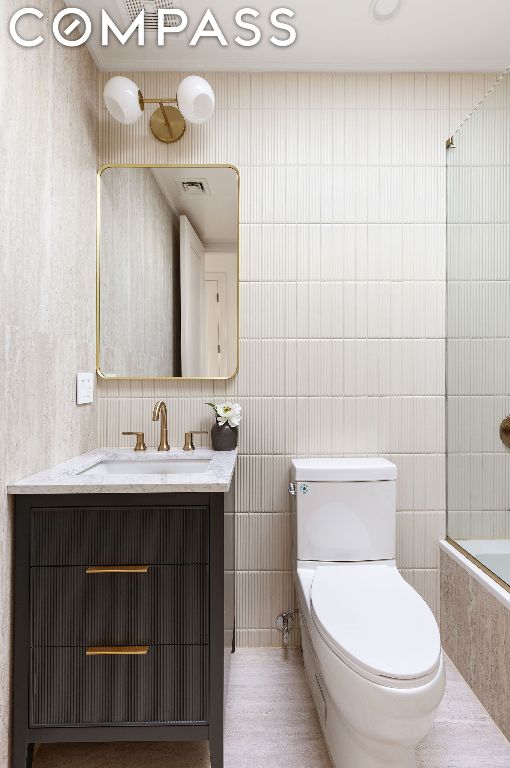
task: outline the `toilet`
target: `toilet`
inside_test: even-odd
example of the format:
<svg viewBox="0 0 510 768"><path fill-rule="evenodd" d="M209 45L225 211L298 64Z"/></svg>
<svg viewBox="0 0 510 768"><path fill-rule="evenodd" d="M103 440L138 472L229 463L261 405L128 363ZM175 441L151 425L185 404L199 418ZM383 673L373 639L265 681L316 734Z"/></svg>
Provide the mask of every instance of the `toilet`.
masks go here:
<svg viewBox="0 0 510 768"><path fill-rule="evenodd" d="M396 567L396 466L383 458L326 459L311 458L292 460L289 490L294 499L294 542L296 562L296 585L299 603L305 671L332 760L336 768L416 768L415 746L429 733L445 690L445 672L438 625L428 605L402 577Z"/></svg>

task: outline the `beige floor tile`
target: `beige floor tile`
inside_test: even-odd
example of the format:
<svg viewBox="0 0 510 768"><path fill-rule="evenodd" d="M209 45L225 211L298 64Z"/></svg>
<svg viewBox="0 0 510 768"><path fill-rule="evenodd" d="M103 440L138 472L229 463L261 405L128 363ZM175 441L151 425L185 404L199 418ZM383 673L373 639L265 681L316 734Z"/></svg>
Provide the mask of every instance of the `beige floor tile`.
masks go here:
<svg viewBox="0 0 510 768"><path fill-rule="evenodd" d="M300 651L272 649L240 649L234 657L231 674L225 733L225 768L332 768L305 679ZM432 732L418 750L418 768L510 768L510 745L493 722L453 665L447 662L447 690ZM143 744L47 745L41 747L34 761L34 768L209 768L208 746L204 743Z"/></svg>
<svg viewBox="0 0 510 768"><path fill-rule="evenodd" d="M418 768L510 768L510 744L495 724L453 664L447 658L447 686L445 696L438 712L434 728L426 739L418 748Z"/></svg>

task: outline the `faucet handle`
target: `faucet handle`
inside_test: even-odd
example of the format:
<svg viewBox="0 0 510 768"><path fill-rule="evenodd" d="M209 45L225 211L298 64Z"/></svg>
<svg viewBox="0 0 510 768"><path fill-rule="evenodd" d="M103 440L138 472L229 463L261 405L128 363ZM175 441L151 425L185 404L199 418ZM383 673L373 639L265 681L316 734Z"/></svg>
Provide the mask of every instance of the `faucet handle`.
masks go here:
<svg viewBox="0 0 510 768"><path fill-rule="evenodd" d="M208 431L190 431L185 433L185 442L183 448L184 451L191 451L196 449L193 442L193 435L204 435L208 434Z"/></svg>
<svg viewBox="0 0 510 768"><path fill-rule="evenodd" d="M137 440L136 439L136 444L133 450L138 452L139 451L146 451L147 447L145 443L144 432L137 432L125 431L121 434L128 436L136 436Z"/></svg>

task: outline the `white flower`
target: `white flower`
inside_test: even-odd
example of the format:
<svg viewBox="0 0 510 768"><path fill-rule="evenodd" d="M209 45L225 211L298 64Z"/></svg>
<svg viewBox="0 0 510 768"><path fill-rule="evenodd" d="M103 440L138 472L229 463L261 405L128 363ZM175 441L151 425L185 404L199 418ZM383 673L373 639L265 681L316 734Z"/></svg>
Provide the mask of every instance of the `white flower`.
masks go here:
<svg viewBox="0 0 510 768"><path fill-rule="evenodd" d="M241 419L241 406L238 404L234 404L230 402L224 403L216 406L217 420L219 425L221 426L228 422L229 426L234 427L238 427Z"/></svg>

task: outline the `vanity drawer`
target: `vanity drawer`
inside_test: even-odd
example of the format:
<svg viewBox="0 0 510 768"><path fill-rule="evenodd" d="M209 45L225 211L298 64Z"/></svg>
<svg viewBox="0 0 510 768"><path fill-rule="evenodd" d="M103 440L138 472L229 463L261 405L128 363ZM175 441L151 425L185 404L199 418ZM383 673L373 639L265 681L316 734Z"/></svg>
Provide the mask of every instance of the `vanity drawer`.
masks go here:
<svg viewBox="0 0 510 768"><path fill-rule="evenodd" d="M31 727L139 724L197 723L207 722L208 682L208 646L150 646L145 655L87 655L84 647L64 648L36 648L31 650L31 682L30 723Z"/></svg>
<svg viewBox="0 0 510 768"><path fill-rule="evenodd" d="M84 566L64 567L31 567L32 646L183 644L202 644L208 642L208 567L204 565L149 565L146 572L88 572Z"/></svg>
<svg viewBox="0 0 510 768"><path fill-rule="evenodd" d="M30 564L34 566L85 565L179 564L208 563L208 507L179 506L83 507L73 507L31 508L31 523Z"/></svg>

